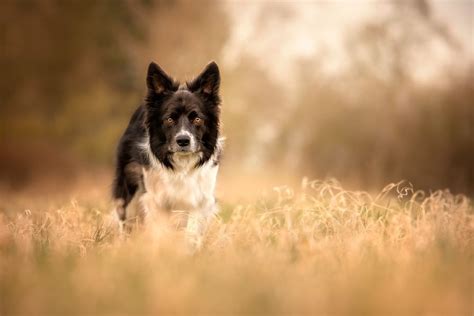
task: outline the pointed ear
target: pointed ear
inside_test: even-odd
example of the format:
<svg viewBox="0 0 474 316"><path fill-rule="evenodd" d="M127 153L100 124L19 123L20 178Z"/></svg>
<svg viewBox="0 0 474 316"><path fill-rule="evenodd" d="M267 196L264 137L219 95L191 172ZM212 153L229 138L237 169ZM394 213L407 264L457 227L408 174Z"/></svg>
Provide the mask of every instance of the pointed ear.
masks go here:
<svg viewBox="0 0 474 316"><path fill-rule="evenodd" d="M148 68L147 77L147 85L148 89L158 94L164 93L173 89L174 82L172 78L165 73L163 69L161 69L155 62L151 62Z"/></svg>
<svg viewBox="0 0 474 316"><path fill-rule="evenodd" d="M192 82L188 84L189 89L193 92L200 92L206 95L217 95L219 90L220 82L220 74L219 69L216 63L212 60L204 69Z"/></svg>

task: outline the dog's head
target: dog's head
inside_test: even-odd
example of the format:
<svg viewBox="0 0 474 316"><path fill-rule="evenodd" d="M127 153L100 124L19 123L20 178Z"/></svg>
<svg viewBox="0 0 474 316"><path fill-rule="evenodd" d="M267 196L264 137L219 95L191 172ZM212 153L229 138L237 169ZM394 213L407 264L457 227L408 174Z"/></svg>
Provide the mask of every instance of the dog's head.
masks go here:
<svg viewBox="0 0 474 316"><path fill-rule="evenodd" d="M177 156L186 156L199 157L198 164L202 164L209 160L216 149L219 133L219 114L220 99L219 95L220 75L216 62L211 62L205 68L195 79L181 85L170 77L156 63L151 63L148 68L147 81L148 92L146 100L146 126L149 136L151 151L163 165L169 168L173 168L173 159Z"/></svg>

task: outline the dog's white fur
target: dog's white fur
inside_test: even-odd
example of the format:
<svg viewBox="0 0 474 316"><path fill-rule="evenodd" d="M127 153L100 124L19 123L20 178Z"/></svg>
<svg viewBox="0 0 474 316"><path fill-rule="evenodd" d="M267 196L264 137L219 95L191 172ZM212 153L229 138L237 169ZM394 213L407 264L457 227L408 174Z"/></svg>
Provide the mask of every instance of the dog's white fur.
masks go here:
<svg viewBox="0 0 474 316"><path fill-rule="evenodd" d="M196 164L200 158L200 154L182 154L178 153L173 155L174 170L170 170L162 165L151 152L149 140L147 137L140 146L151 162L151 167L142 169L144 187L139 198L142 209L143 218L145 223L151 223L150 218L157 218L170 210L183 212L187 213L186 233L193 246L200 247L202 242L202 237L211 218L217 214L218 210L214 195L219 164L215 164L215 157L211 157L204 165L195 168ZM217 153L223 144L223 139L219 139Z"/></svg>

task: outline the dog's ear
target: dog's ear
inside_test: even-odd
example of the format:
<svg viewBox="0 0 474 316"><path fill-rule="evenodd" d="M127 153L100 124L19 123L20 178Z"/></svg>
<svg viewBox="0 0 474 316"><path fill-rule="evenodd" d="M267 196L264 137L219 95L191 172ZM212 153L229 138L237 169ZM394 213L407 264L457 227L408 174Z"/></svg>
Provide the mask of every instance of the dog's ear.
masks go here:
<svg viewBox="0 0 474 316"><path fill-rule="evenodd" d="M154 92L158 94L162 94L172 90L174 85L173 79L165 73L163 69L159 67L155 62L151 62L148 68L147 77L147 86L149 90Z"/></svg>
<svg viewBox="0 0 474 316"><path fill-rule="evenodd" d="M188 83L188 88L193 92L201 93L205 95L210 96L217 95L219 91L220 81L220 74L219 69L216 63L212 60L204 69L192 82Z"/></svg>

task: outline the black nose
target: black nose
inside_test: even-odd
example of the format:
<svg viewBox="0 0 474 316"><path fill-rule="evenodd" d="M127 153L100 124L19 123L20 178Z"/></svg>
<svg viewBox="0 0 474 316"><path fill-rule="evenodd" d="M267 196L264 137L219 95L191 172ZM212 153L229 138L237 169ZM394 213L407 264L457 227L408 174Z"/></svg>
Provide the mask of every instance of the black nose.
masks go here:
<svg viewBox="0 0 474 316"><path fill-rule="evenodd" d="M190 143L190 137L186 135L181 135L176 138L176 140L177 144L181 147L185 147L189 145Z"/></svg>

